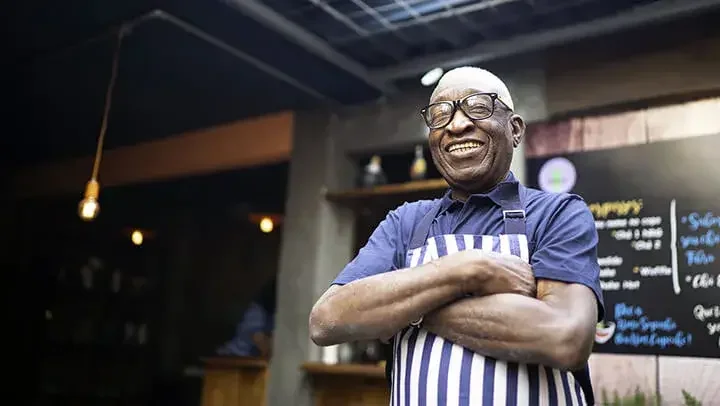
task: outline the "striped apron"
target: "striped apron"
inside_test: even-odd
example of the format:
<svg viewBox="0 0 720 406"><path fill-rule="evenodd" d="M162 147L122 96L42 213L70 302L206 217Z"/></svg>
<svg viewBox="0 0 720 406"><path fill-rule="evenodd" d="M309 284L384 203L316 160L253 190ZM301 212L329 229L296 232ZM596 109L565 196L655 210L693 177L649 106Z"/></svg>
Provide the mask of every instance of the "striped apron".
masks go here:
<svg viewBox="0 0 720 406"><path fill-rule="evenodd" d="M394 363L392 367L391 406L519 406L532 405L563 406L567 405L582 406L587 405L581 386L572 373L542 366L507 362L480 355L420 328L410 326L394 336ZM405 267L414 267L453 253L467 249L479 249L517 256L529 263L530 254L525 229L525 215L516 192L515 197L503 205L505 233L498 236L486 235L453 234L428 237L430 226L439 209L433 209L421 222L414 231L410 247L405 256Z"/></svg>

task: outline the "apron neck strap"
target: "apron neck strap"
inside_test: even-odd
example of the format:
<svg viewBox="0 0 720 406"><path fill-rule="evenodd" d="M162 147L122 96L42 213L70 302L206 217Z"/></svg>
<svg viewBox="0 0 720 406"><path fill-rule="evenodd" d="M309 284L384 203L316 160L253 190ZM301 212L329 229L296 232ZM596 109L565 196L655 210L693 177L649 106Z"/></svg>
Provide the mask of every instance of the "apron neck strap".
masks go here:
<svg viewBox="0 0 720 406"><path fill-rule="evenodd" d="M415 226L412 232L410 242L408 247L411 249L422 247L428 239L430 230L433 222L441 210L443 199L438 199L431 208Z"/></svg>
<svg viewBox="0 0 720 406"><path fill-rule="evenodd" d="M523 206L520 200L519 182L507 182L498 185L497 195L503 214L504 230L504 234L519 234L526 235L526 214ZM423 246L427 240L434 220L441 211L443 199L437 199L431 208L415 226L412 232L408 249L414 249Z"/></svg>
<svg viewBox="0 0 720 406"><path fill-rule="evenodd" d="M499 196L499 202L502 209L505 234L519 234L526 235L526 213L520 199L520 184L517 182L508 182L498 185L497 197Z"/></svg>

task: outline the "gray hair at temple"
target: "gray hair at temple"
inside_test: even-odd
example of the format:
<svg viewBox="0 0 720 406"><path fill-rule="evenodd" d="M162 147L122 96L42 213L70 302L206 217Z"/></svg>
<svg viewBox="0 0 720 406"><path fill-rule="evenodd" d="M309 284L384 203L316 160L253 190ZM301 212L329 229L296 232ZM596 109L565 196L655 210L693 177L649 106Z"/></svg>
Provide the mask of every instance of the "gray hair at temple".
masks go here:
<svg viewBox="0 0 720 406"><path fill-rule="evenodd" d="M508 89L504 82L494 74L482 68L467 66L463 66L451 70L445 73L438 82L430 98L433 99L437 93L444 90L449 87L473 87L480 91L497 94L499 99L504 103L512 110L514 110L514 105Z"/></svg>

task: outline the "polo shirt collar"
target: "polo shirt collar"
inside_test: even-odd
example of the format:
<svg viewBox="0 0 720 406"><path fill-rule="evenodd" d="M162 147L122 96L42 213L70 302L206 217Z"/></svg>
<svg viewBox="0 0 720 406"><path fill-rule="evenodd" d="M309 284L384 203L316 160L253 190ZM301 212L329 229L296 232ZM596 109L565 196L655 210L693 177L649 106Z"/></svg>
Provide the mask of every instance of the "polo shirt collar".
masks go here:
<svg viewBox="0 0 720 406"><path fill-rule="evenodd" d="M512 172L509 172L505 179L488 192L483 194L473 194L468 197L468 202L484 198L488 198L499 206L502 206L504 201L510 200L514 194L519 193L518 188L519 182ZM441 209L438 215L442 214L450 208L457 200L452 198L452 189L448 189L444 195L441 202Z"/></svg>

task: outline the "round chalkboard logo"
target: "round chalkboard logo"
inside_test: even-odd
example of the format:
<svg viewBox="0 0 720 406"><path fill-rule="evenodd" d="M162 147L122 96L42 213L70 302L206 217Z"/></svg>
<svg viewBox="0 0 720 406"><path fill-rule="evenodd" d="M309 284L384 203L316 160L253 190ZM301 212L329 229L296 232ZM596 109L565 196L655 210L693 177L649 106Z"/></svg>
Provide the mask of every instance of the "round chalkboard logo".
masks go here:
<svg viewBox="0 0 720 406"><path fill-rule="evenodd" d="M604 344L608 342L612 337L614 333L617 325L613 322L601 322L596 325L595 342L599 344Z"/></svg>
<svg viewBox="0 0 720 406"><path fill-rule="evenodd" d="M540 188L545 191L555 193L565 193L571 191L575 184L576 180L576 171L572 162L565 158L560 157L549 160L542 165L538 176L538 180Z"/></svg>

